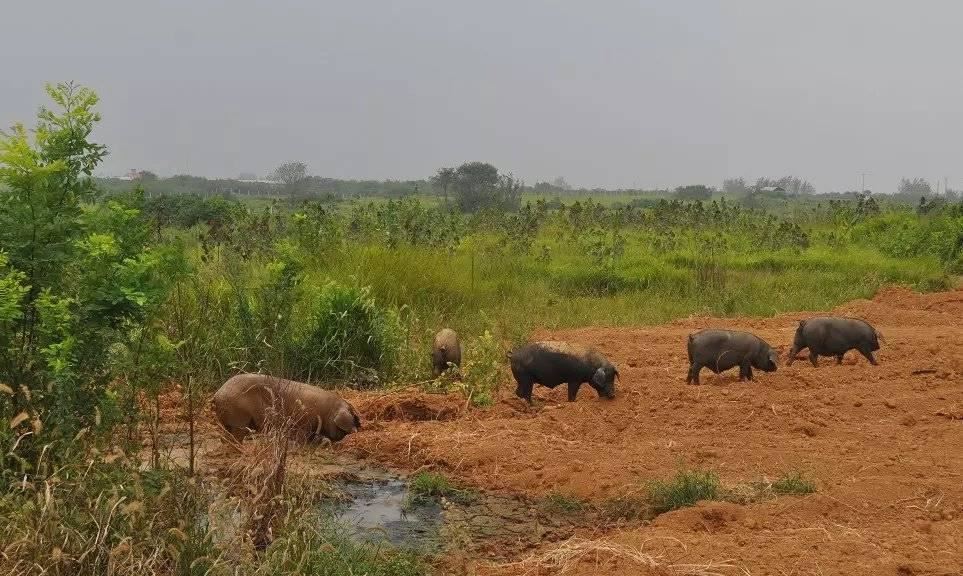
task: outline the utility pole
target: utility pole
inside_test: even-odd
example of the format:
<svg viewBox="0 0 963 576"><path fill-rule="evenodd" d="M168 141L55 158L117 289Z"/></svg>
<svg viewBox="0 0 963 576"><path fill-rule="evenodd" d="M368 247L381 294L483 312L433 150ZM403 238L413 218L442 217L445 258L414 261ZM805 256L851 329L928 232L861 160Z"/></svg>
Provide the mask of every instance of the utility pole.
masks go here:
<svg viewBox="0 0 963 576"><path fill-rule="evenodd" d="M861 195L866 190L865 183L865 176L869 174L870 173L863 172L859 172L860 178L860 189L859 191Z"/></svg>

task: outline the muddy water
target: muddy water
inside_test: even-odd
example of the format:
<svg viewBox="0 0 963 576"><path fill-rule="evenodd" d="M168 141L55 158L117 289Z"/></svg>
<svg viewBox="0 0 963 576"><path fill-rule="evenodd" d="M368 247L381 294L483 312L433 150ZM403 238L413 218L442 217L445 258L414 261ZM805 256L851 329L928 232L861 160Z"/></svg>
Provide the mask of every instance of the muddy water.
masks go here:
<svg viewBox="0 0 963 576"><path fill-rule="evenodd" d="M338 462L345 472L332 482L341 496L328 504L328 509L356 540L367 542L388 544L395 547L428 552L441 552L454 549L471 550L493 558L504 557L518 550L533 547L541 543L567 538L585 518L548 513L539 503L525 501L520 498L469 491L453 498L409 499L407 479L402 476L374 468L361 461L349 462Z"/></svg>
<svg viewBox="0 0 963 576"><path fill-rule="evenodd" d="M440 534L443 523L443 511L440 503L432 501L409 504L407 482L400 478L387 477L366 481L342 482L339 488L347 500L337 503L333 508L337 519L348 528L355 538L372 543L389 543L396 547L428 551L440 550Z"/></svg>

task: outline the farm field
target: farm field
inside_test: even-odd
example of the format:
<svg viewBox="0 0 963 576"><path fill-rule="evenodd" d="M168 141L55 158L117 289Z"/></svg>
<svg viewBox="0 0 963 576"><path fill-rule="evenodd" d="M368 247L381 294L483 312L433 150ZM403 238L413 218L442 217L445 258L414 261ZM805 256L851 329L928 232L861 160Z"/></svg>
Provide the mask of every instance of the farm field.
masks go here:
<svg viewBox="0 0 963 576"><path fill-rule="evenodd" d="M586 386L573 404L565 401L564 389L536 388L536 406L529 410L504 387L493 408L466 410L464 400L412 391L355 393L347 395L363 416L364 429L336 445L333 459L325 448L303 447L295 452L290 469L334 479L341 473L340 459L387 467L402 473L433 471L480 492L519 497L534 508L548 497L579 503L578 519L544 532L538 540L498 535L449 546L437 561L445 573L486 574L958 574L963 568L963 296L961 290L922 295L900 288L886 288L873 298L842 304L834 312L868 319L886 338L876 368L851 351L840 367L825 357L815 370L805 359L770 374L757 374L754 382L738 382L734 373L703 375L703 386L685 386L685 335L698 328L723 326L754 331L772 343L785 358L797 321L807 313L790 313L767 319L692 317L653 327L593 327L538 332L537 336L588 342L600 348L619 366L622 377L615 401L601 400ZM639 499L647 482L671 477L680 469L713 471L735 495L646 518ZM801 495L738 496L742 488L769 482L792 471L815 482L815 493ZM200 466L224 467L232 458L213 436L214 423L207 419L206 449L213 455Z"/></svg>
<svg viewBox="0 0 963 576"><path fill-rule="evenodd" d="M267 198L237 199L262 183L134 172L135 180L92 178L108 149L89 140L99 119L96 93L73 82L47 86L52 108L41 108L33 131L17 124L0 142L0 576L186 575L227 576L490 574L666 574L689 575L959 574L963 565L963 208L956 193L933 194L924 179L902 180L902 193L885 198L867 191L819 195L759 185L725 196L705 184L598 199L578 195L544 200L520 180L482 161L441 169L428 180L383 182L307 177L304 162L281 164ZM703 386L685 385L687 333L707 327L741 328L762 336L781 354L778 370L747 382L703 372ZM588 385L569 403L564 390L536 387L534 406L517 399L508 360L528 342L551 338L595 347L607 360L590 353L551 361L605 379L620 370L614 400L599 400ZM884 335L878 367L851 353L842 364L785 363L798 320L825 311L866 319ZM433 341L443 326L455 330L464 349L456 371L435 371ZM265 387L218 394L224 382L243 372ZM221 423L239 438L247 427L257 431L242 441L227 441ZM409 184L432 188L408 196Z"/></svg>

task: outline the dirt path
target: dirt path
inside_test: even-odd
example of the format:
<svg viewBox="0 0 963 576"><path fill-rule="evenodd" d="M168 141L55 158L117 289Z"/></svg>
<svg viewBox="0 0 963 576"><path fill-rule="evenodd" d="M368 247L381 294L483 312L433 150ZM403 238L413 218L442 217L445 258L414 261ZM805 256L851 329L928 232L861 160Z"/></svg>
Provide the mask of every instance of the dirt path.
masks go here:
<svg viewBox="0 0 963 576"><path fill-rule="evenodd" d="M435 399L428 409L412 400L408 412L441 412L444 421L395 420L384 397L355 395L369 425L337 448L407 470L432 466L477 488L538 496L556 492L599 502L637 490L648 480L669 477L681 466L715 470L727 484L744 483L798 469L818 481L819 493L807 496L787 496L746 505L711 503L662 515L649 524L639 522L573 535L585 539L543 544L523 564L501 565L469 560L460 567L470 573L558 573L563 566L573 574L694 574L707 565L717 574L897 574L963 574L963 291L924 295L893 288L880 293L873 301L855 301L835 310L874 322L885 338L876 368L852 351L840 367L829 357L816 370L805 360L771 374L758 373L755 383L738 383L735 372L719 376L703 371L703 386L685 386L685 337L693 328L724 327L753 330L778 348L784 359L801 312L768 319L691 318L660 327L630 329L588 328L539 334L596 345L618 365L623 376L616 401L599 400L588 386L583 388L576 403L566 403L564 389L535 388L541 406L529 411L515 398L505 397L493 409L457 416L455 399Z"/></svg>

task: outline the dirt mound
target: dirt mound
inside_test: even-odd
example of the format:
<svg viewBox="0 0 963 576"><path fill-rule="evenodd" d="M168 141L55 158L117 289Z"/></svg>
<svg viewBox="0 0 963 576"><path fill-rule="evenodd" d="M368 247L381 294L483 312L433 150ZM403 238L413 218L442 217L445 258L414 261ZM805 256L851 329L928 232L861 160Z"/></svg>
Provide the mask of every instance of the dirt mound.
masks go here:
<svg viewBox="0 0 963 576"><path fill-rule="evenodd" d="M466 401L458 395L429 394L413 388L381 394L362 394L352 395L349 399L361 415L364 424L385 421L443 421L456 419L466 410Z"/></svg>

